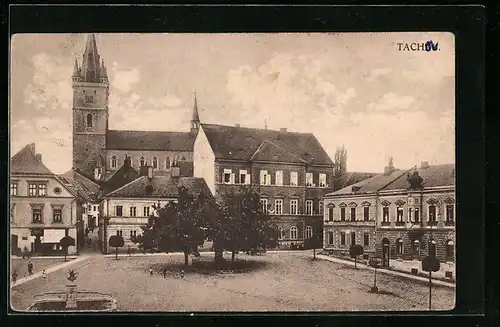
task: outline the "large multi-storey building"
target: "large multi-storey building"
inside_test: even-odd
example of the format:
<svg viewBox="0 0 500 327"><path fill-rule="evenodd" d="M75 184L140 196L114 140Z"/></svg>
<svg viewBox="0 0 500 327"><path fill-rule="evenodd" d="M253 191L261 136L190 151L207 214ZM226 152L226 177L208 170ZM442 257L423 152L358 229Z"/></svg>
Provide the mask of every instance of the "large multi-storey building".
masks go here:
<svg viewBox="0 0 500 327"><path fill-rule="evenodd" d="M302 246L305 240L322 231L322 196L333 190L333 163L313 134L289 132L285 129L277 130L246 128L238 126L228 126L201 124L194 146L194 176L204 178L213 194L226 192L244 185L251 186L259 190L263 209L280 218L279 227L279 242L281 247Z"/></svg>
<svg viewBox="0 0 500 327"><path fill-rule="evenodd" d="M65 236L71 236L75 241L75 246L70 246L68 250L70 254L76 252L77 232L77 223L82 219L82 210L85 199L72 189L67 187L64 182L44 165L40 154L36 153L35 144L29 144L11 158L10 183L10 225L12 254L16 254L20 250L26 250L39 254L60 254L62 250L58 242Z"/></svg>
<svg viewBox="0 0 500 327"><path fill-rule="evenodd" d="M394 168L391 160L384 173L329 194L325 195L324 249L328 251L348 254L350 244L362 244L366 253L381 257L384 265L389 266L389 259L421 259L430 254L434 254L442 261L455 261L455 166L451 164L430 166L424 161L420 167L403 170Z"/></svg>

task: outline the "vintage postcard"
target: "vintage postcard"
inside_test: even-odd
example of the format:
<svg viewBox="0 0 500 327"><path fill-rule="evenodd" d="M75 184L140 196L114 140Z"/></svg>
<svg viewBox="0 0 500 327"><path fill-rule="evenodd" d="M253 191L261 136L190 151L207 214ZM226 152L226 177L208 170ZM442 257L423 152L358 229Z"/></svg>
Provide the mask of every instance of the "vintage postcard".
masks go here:
<svg viewBox="0 0 500 327"><path fill-rule="evenodd" d="M311 311L334 312L359 311L447 311L455 307L456 210L455 171L455 42L453 33L293 33L177 34L173 33L17 34L11 39L10 94L10 306L14 311L92 312L210 312Z"/></svg>

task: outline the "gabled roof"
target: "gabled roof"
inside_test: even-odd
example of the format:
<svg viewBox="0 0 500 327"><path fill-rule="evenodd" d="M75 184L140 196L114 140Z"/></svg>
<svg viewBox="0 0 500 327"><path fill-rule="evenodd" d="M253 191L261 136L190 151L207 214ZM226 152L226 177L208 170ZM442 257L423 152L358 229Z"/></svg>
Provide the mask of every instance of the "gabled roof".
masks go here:
<svg viewBox="0 0 500 327"><path fill-rule="evenodd" d="M335 182L334 186L335 190L339 190L343 188L360 182L364 180L375 176L379 174L379 173L354 172L353 172L348 172L344 174L343 174L336 179Z"/></svg>
<svg viewBox="0 0 500 327"><path fill-rule="evenodd" d="M126 165L122 165L109 179L102 187L102 194L105 195L117 189L138 178L139 174L133 167Z"/></svg>
<svg viewBox="0 0 500 327"><path fill-rule="evenodd" d="M193 133L183 132L148 131L130 131L108 130L107 135L106 148L109 150L143 150L166 151L193 151L195 136Z"/></svg>
<svg viewBox="0 0 500 327"><path fill-rule="evenodd" d="M73 169L59 176L70 180L74 180L76 182L81 185L90 192L93 196L97 194L100 188L100 185L91 179L80 172Z"/></svg>
<svg viewBox="0 0 500 327"><path fill-rule="evenodd" d="M293 160L292 163L300 163L333 165L333 163L314 135L309 133L300 133L262 129L228 126L209 124L201 124L206 135L211 147L214 152L216 159L225 159L249 161L259 148L263 151L262 155L262 159L274 159L274 155L271 152L272 148L278 156L281 155L287 160ZM262 144L265 140L269 143Z"/></svg>
<svg viewBox="0 0 500 327"><path fill-rule="evenodd" d="M82 183L68 177L62 176L64 175L60 175L55 177L71 194L82 201L87 202L94 202L96 199L95 194L87 189Z"/></svg>
<svg viewBox="0 0 500 327"><path fill-rule="evenodd" d="M413 168L404 170L396 169L388 174L380 174L326 195L328 196L343 195L349 195L402 189L408 189L410 185L407 180L408 174L411 174L412 171L416 170L423 179L424 190L426 187L449 186L455 186L455 164L445 164L443 165L436 165L425 168Z"/></svg>
<svg viewBox="0 0 500 327"><path fill-rule="evenodd" d="M417 168L416 170L423 179L422 185L424 188L429 187L450 186L454 186L456 178L455 175L455 164L443 164L441 165L433 165L426 168ZM409 185L406 179L407 175L404 173L402 177L395 180L391 183L382 189L382 191L390 190L403 189L407 189ZM410 173L416 169L411 169L409 173Z"/></svg>
<svg viewBox="0 0 500 327"><path fill-rule="evenodd" d="M142 176L114 191L106 195L106 197L141 198L173 198L178 196L178 187L182 186L186 187L191 194L199 194L200 192L204 192L210 195L210 191L203 178L186 177L172 178L170 174L165 176L154 176L151 180L146 176Z"/></svg>
<svg viewBox="0 0 500 327"><path fill-rule="evenodd" d="M373 177L366 179L362 181L348 186L340 189L332 193L327 194L326 196L344 195L364 193L370 193L378 191L393 181L397 178L405 174L406 171L400 170L395 170L388 174L379 174ZM357 190L353 193L353 187Z"/></svg>
<svg viewBox="0 0 500 327"><path fill-rule="evenodd" d="M27 145L13 156L11 159L11 164L10 168L11 174L19 174L42 175L54 175L43 163L40 155L37 155L35 148L35 144L33 143Z"/></svg>

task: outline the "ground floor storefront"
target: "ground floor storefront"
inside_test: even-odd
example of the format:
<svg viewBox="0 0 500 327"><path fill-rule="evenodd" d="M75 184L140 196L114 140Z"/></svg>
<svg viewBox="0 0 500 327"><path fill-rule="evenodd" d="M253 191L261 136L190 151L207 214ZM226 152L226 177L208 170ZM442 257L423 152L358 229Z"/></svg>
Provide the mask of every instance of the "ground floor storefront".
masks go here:
<svg viewBox="0 0 500 327"><path fill-rule="evenodd" d="M68 247L68 254L75 254L77 250L76 244L78 244L76 227L61 227L57 228L37 227L31 227L27 228L11 228L11 254L16 255L64 255L64 249L60 246L60 241L63 237L68 236L72 237L75 241L75 246Z"/></svg>
<svg viewBox="0 0 500 327"><path fill-rule="evenodd" d="M440 262L455 262L455 229L449 229L432 230L429 228L422 228L420 229L408 230L386 229L377 231L377 245L376 252L378 257L382 258L382 264L387 267L391 265L390 260L421 260L429 255L433 255L437 257Z"/></svg>

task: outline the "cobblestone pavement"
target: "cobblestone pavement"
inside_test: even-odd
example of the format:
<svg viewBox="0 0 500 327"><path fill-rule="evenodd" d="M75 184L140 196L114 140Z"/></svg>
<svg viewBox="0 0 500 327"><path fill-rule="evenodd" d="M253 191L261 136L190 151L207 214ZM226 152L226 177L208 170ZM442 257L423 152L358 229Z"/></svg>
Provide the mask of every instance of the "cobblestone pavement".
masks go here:
<svg viewBox="0 0 500 327"><path fill-rule="evenodd" d="M121 257L118 261L111 257L95 256L71 266L80 274L76 282L80 290L95 291L111 294L117 298L119 311L382 311L428 310L428 285L424 282L409 280L402 277L377 274L377 285L383 294L370 293L369 289L373 284L373 272L360 269L356 270L350 266L322 260L311 260L312 254L308 252L294 253L281 252L257 256L237 255L238 259L263 261L265 265L248 273L204 275L195 273L188 273L183 280L175 274L168 274L165 279L159 273L149 276L149 268L160 263L183 263L183 255L130 257ZM51 291L64 291L66 270L52 272L45 280L39 278L11 288L11 306L17 310L23 310L31 304L34 295ZM455 289L436 285L432 291L433 310L452 310L455 302Z"/></svg>

